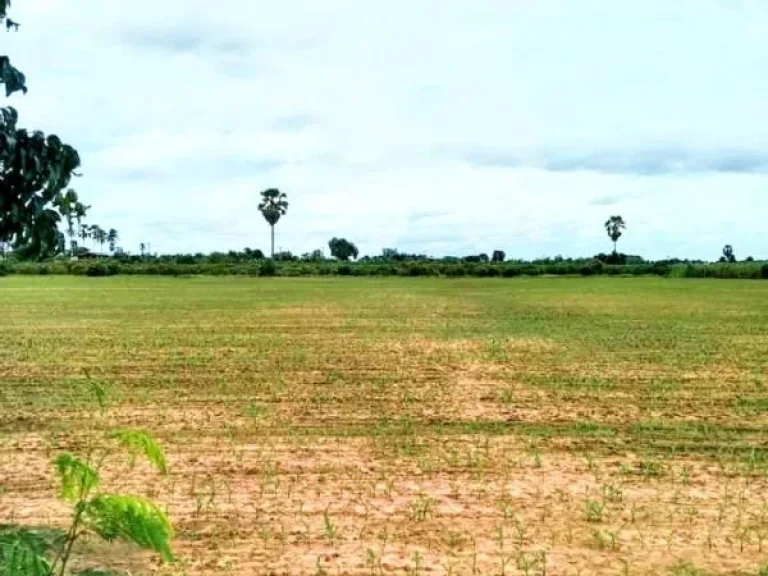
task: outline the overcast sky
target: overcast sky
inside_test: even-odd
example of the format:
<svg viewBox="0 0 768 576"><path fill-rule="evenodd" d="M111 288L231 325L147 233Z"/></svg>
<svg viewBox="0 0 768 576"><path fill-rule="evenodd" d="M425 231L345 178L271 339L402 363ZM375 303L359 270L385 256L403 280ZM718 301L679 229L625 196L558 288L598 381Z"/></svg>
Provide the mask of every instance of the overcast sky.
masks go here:
<svg viewBox="0 0 768 576"><path fill-rule="evenodd" d="M277 226L277 246L299 253L326 246L330 236L345 236L369 254L387 247L443 255L504 249L510 257L592 254L611 247L601 225L612 214L622 214L629 225L620 249L649 257L717 257L724 243L733 243L738 257L768 257L768 4L762 0L280 0L203 0L14 0L10 16L23 24L18 33L2 33L2 49L27 76L29 94L12 96L9 102L20 110L22 126L56 133L80 150L83 176L72 184L92 207L90 221L120 230L123 248L137 253L139 241L151 242L153 252L202 251L268 247L268 226L257 210L259 190L276 186L289 195L290 210Z"/></svg>

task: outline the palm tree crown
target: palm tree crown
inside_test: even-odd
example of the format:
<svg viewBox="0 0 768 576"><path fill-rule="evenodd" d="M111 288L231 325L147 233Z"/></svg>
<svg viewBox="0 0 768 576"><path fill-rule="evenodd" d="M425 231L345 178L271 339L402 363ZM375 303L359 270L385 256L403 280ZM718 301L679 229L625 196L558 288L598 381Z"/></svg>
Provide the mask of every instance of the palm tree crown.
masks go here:
<svg viewBox="0 0 768 576"><path fill-rule="evenodd" d="M273 226L277 223L282 215L286 214L288 206L287 195L281 192L277 189L272 188L261 192L262 200L259 205L259 209L269 224Z"/></svg>
<svg viewBox="0 0 768 576"><path fill-rule="evenodd" d="M605 223L605 228L608 235L614 243L614 254L616 251L616 244L620 237L621 237L626 226L622 216L618 215L613 215Z"/></svg>
<svg viewBox="0 0 768 576"><path fill-rule="evenodd" d="M107 241L109 244L110 251L113 252L115 251L116 243L119 238L118 231L112 227L108 232L107 237Z"/></svg>

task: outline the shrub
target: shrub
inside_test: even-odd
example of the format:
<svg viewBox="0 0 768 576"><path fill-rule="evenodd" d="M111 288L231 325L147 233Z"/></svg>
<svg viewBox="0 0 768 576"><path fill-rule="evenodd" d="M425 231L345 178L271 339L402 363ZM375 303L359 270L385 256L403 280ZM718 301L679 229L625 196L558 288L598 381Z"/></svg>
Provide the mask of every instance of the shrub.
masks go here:
<svg viewBox="0 0 768 576"><path fill-rule="evenodd" d="M768 264L764 264L761 268L760 275L762 279L768 279Z"/></svg>
<svg viewBox="0 0 768 576"><path fill-rule="evenodd" d="M110 276L118 274L120 270L118 264L113 262L95 262L87 265L85 269L85 274L90 277L97 277Z"/></svg>
<svg viewBox="0 0 768 576"><path fill-rule="evenodd" d="M275 276L277 272L277 266L272 259L268 259L261 263L259 270L259 276Z"/></svg>
<svg viewBox="0 0 768 576"><path fill-rule="evenodd" d="M603 273L604 269L603 263L598 260L592 260L587 263L583 265L580 271L582 275L586 276L597 275Z"/></svg>
<svg viewBox="0 0 768 576"><path fill-rule="evenodd" d="M494 277L500 275L500 269L495 266L477 266L473 271L475 276L480 277Z"/></svg>
<svg viewBox="0 0 768 576"><path fill-rule="evenodd" d="M343 276L348 276L352 274L352 270L351 266L347 264L339 265L336 271L338 275Z"/></svg>
<svg viewBox="0 0 768 576"><path fill-rule="evenodd" d="M431 270L430 270L426 264L420 263L409 263L405 270L408 276L416 277L419 276L427 276L432 274Z"/></svg>

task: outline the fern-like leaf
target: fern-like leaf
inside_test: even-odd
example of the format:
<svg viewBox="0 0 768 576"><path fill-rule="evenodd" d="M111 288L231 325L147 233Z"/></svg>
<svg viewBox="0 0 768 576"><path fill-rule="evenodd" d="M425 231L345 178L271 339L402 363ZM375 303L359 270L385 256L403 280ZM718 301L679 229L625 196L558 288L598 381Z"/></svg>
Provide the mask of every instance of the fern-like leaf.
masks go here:
<svg viewBox="0 0 768 576"><path fill-rule="evenodd" d="M69 502L73 503L88 495L90 491L98 486L99 482L99 477L98 472L80 459L70 453L66 452L59 455L55 462L58 471L62 482L62 497Z"/></svg>
<svg viewBox="0 0 768 576"><path fill-rule="evenodd" d="M0 546L0 576L49 576L51 567L46 558L37 550L22 539L12 542L3 542Z"/></svg>
<svg viewBox="0 0 768 576"><path fill-rule="evenodd" d="M168 470L166 457L163 449L154 438L144 431L131 429L115 431L111 436L127 449L131 457L131 466L135 465L136 458L139 456L145 457L157 470L163 474L167 474Z"/></svg>
<svg viewBox="0 0 768 576"><path fill-rule="evenodd" d="M173 561L173 556L170 544L173 535L173 527L165 512L152 502L142 498L126 495L114 495L102 494L92 499L87 505L84 511L84 521L89 528L107 541L121 539L133 542L143 548L153 550L161 554L166 560Z"/></svg>

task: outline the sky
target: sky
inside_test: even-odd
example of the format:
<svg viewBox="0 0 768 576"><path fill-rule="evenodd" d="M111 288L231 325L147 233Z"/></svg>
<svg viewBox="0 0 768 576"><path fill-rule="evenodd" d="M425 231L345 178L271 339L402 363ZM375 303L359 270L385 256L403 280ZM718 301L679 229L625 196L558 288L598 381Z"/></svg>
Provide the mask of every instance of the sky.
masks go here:
<svg viewBox="0 0 768 576"><path fill-rule="evenodd" d="M652 258L679 257L715 259L729 242L739 257L768 257L768 3L758 0L288 0L278 2L187 0L14 0L9 16L22 24L19 32L2 32L2 52L27 75L28 95L14 94L6 103L19 109L21 126L55 133L79 150L83 174L71 184L91 208L89 221L119 230L123 248L134 253L143 241L155 252L188 252L269 247L269 227L257 210L260 190L275 186L289 195L289 212L276 227L276 247L299 253L325 247L332 236L346 237L369 255L387 247L439 256L504 250L509 257L580 256L612 249L602 225L611 214L622 214L628 225L619 250Z"/></svg>

